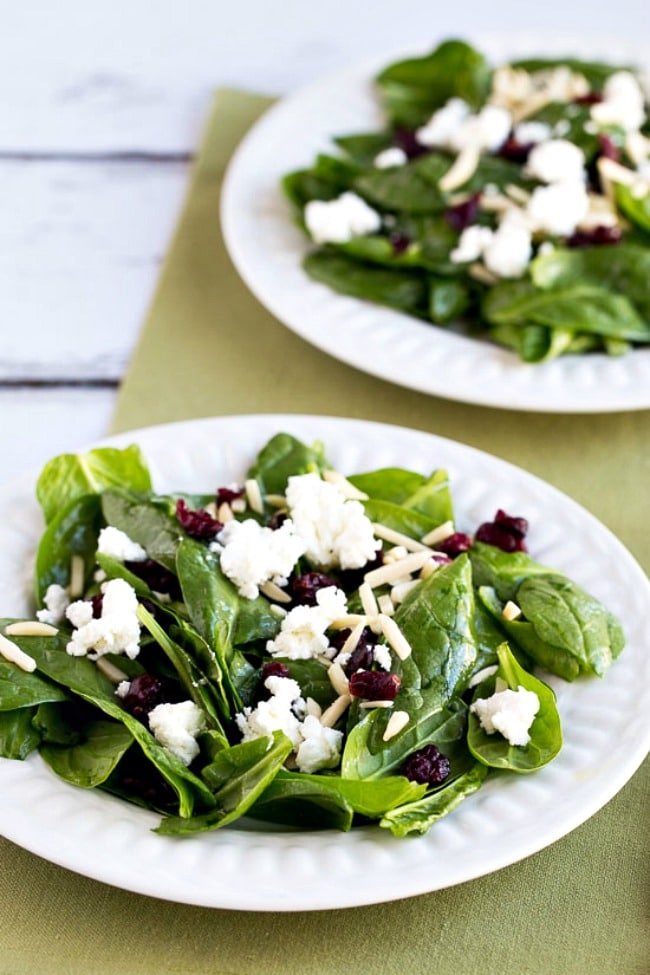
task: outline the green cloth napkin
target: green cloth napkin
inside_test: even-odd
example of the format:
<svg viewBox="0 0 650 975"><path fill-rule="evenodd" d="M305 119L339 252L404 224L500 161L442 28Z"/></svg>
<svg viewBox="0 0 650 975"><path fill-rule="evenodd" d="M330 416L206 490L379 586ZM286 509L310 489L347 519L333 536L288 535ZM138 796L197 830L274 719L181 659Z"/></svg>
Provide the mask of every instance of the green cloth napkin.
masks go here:
<svg viewBox="0 0 650 975"><path fill-rule="evenodd" d="M0 847L3 869L1 975L46 972L50 975L165 975L169 973L225 975L351 975L437 974L444 975L648 975L650 954L647 875L650 777L649 762L605 808L553 846L495 874L460 886L399 902L347 910L288 914L261 914L204 909L158 901L114 889L63 870L5 842ZM360 373L310 347L271 317L249 294L229 262L220 233L218 211L221 177L234 146L270 100L229 90L218 94L181 219L144 330L121 391L113 431L205 415L263 412L305 412L360 417L424 429L485 449L541 476L577 499L613 530L648 570L650 559L648 505L650 412L585 417L514 413L458 404L408 391Z"/></svg>

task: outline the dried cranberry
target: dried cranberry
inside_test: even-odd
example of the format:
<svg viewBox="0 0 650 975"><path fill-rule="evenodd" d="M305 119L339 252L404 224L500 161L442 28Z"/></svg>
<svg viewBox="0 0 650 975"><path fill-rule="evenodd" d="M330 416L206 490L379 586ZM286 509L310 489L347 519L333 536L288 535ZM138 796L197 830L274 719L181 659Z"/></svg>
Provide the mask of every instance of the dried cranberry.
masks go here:
<svg viewBox="0 0 650 975"><path fill-rule="evenodd" d="M617 162L620 161L620 149L609 135L603 133L598 134L599 151L600 156L610 159Z"/></svg>
<svg viewBox="0 0 650 975"><path fill-rule="evenodd" d="M368 572L383 565L383 552L382 548L378 548L373 558L359 568L343 570L340 574L340 588L347 592L353 591L359 588Z"/></svg>
<svg viewBox="0 0 650 975"><path fill-rule="evenodd" d="M223 525L211 515L203 509L191 510L183 499L178 499L176 507L176 516L181 526L186 532L191 537L204 540L214 538L221 530Z"/></svg>
<svg viewBox="0 0 650 975"><path fill-rule="evenodd" d="M165 593L177 599L180 595L180 587L176 576L159 563L151 559L136 562L125 561L124 565L131 572L147 584L152 591L160 593Z"/></svg>
<svg viewBox="0 0 650 975"><path fill-rule="evenodd" d="M269 520L268 525L272 530L277 530L286 520L288 516L287 512L282 510L278 510L273 514Z"/></svg>
<svg viewBox="0 0 650 975"><path fill-rule="evenodd" d="M411 244L411 239L405 234L397 232L394 232L389 235L389 241L392 247L393 252L395 255L399 255L405 252Z"/></svg>
<svg viewBox="0 0 650 975"><path fill-rule="evenodd" d="M452 559L469 550L472 544L472 539L466 533L456 532L435 545L435 550L447 556Z"/></svg>
<svg viewBox="0 0 650 975"><path fill-rule="evenodd" d="M516 163L523 164L527 161L529 155L536 144L532 142L528 143L521 143L511 135L502 145L498 151L497 155Z"/></svg>
<svg viewBox="0 0 650 975"><path fill-rule="evenodd" d="M450 775L450 761L435 745L429 744L408 756L400 770L402 775L412 781L422 784L439 785Z"/></svg>
<svg viewBox="0 0 650 975"><path fill-rule="evenodd" d="M141 720L159 704L163 702L163 687L161 681L152 675L145 673L134 677L126 694L121 700L123 708L137 718Z"/></svg>
<svg viewBox="0 0 650 975"><path fill-rule="evenodd" d="M262 667L262 676L263 680L272 676L285 678L289 677L290 673L289 667L285 664L279 661L272 660L270 661L265 661Z"/></svg>
<svg viewBox="0 0 650 975"><path fill-rule="evenodd" d="M234 489L226 487L219 487L216 492L216 504L219 506L224 503L230 504L235 500L242 498L244 496L245 492L244 488L238 489Z"/></svg>
<svg viewBox="0 0 650 975"><path fill-rule="evenodd" d="M97 619L101 617L103 605L103 593L98 593L90 599L92 607L93 618Z"/></svg>
<svg viewBox="0 0 650 975"><path fill-rule="evenodd" d="M590 230L577 231L570 237L566 241L567 246L573 248L578 248L590 246L595 246L610 245L620 243L622 239L622 232L620 228L616 226L604 226L600 225Z"/></svg>
<svg viewBox="0 0 650 975"><path fill-rule="evenodd" d="M399 127L394 131L394 140L396 145L401 148L410 160L429 153L430 149L418 141L415 131L407 128Z"/></svg>
<svg viewBox="0 0 650 975"><path fill-rule="evenodd" d="M291 579L290 588L294 601L301 605L316 606L317 604L316 595L319 590L337 585L336 582L326 575L318 572L309 572Z"/></svg>
<svg viewBox="0 0 650 975"><path fill-rule="evenodd" d="M604 96L602 92L593 91L581 96L577 97L573 100L575 104L588 106L600 103L604 100Z"/></svg>
<svg viewBox="0 0 650 975"><path fill-rule="evenodd" d="M495 515L494 521L484 523L476 530L476 540L495 546L507 552L522 551L527 551L524 538L528 530L528 523L526 519L508 515L500 508Z"/></svg>
<svg viewBox="0 0 650 975"><path fill-rule="evenodd" d="M352 696L372 701L383 700L393 701L399 692L401 685L401 680L397 674L391 674L384 671L368 671L360 670L351 675L349 681L349 691Z"/></svg>
<svg viewBox="0 0 650 975"><path fill-rule="evenodd" d="M370 670L374 658L373 651L376 640L369 627L364 627L355 648L351 653L347 663L343 665L344 672L349 676L359 670ZM340 629L330 639L330 645L334 647L340 651L351 633L351 629Z"/></svg>
<svg viewBox="0 0 650 975"><path fill-rule="evenodd" d="M475 193L463 202L446 209L444 215L448 223L456 230L460 232L475 223L479 211L480 193Z"/></svg>

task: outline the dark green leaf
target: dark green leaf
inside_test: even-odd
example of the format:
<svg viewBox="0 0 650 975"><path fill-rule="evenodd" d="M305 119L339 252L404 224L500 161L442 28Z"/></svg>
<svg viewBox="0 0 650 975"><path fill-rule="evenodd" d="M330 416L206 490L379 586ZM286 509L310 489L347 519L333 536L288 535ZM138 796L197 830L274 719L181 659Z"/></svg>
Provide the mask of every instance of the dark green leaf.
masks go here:
<svg viewBox="0 0 650 975"><path fill-rule="evenodd" d="M52 583L65 587L69 584L72 555L78 555L83 559L85 568L85 580L88 581L94 565L98 537L102 524L101 504L99 495L85 495L74 499L53 517L40 540L36 558L36 597L37 605L41 606L47 589Z"/></svg>
<svg viewBox="0 0 650 975"><path fill-rule="evenodd" d="M463 799L475 792L480 788L488 772L487 766L477 762L472 768L438 791L419 800L394 809L385 814L380 822L380 826L387 828L397 837L403 837L411 833L425 834L439 820L454 810Z"/></svg>
<svg viewBox="0 0 650 975"><path fill-rule="evenodd" d="M95 788L107 779L129 747L133 744L133 737L125 726L117 722L98 720L86 724L84 741L69 747L53 745L43 745L40 750L41 757L61 779L83 788Z"/></svg>

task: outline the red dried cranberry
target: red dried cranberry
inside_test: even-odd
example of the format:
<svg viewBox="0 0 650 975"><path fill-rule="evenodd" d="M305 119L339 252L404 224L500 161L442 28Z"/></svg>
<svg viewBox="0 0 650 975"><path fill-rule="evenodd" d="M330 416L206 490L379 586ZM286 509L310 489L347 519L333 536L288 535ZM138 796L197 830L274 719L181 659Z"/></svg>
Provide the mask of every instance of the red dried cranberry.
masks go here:
<svg viewBox="0 0 650 975"><path fill-rule="evenodd" d="M620 228L616 226L598 226L590 230L577 231L570 237L566 241L567 247L576 248L617 244L621 242L622 238L622 232Z"/></svg>
<svg viewBox="0 0 650 975"><path fill-rule="evenodd" d="M213 539L221 530L224 526L204 509L191 510L183 499L178 499L176 507L176 516L181 526L190 537L203 540Z"/></svg>
<svg viewBox="0 0 650 975"><path fill-rule="evenodd" d="M446 209L444 215L448 223L457 231L461 232L475 222L479 211L480 193L475 193L463 202Z"/></svg>
<svg viewBox="0 0 650 975"><path fill-rule="evenodd" d="M498 151L497 155L516 163L523 164L527 161L529 155L536 144L532 142L528 143L521 143L511 136L502 145Z"/></svg>
<svg viewBox="0 0 650 975"><path fill-rule="evenodd" d="M507 515L503 510L499 509L496 514L494 521L484 523L478 528L475 536L478 541L495 546L506 552L527 551L524 538L529 526L526 519Z"/></svg>
<svg viewBox="0 0 650 975"><path fill-rule="evenodd" d="M450 761L434 744L429 744L408 756L400 770L402 775L412 781L422 784L439 785L450 775Z"/></svg>
<svg viewBox="0 0 650 975"><path fill-rule="evenodd" d="M470 549L472 544L472 539L466 533L456 532L436 544L435 549L436 551L446 555L451 559L455 558Z"/></svg>
<svg viewBox="0 0 650 975"><path fill-rule="evenodd" d="M362 670L351 674L349 681L349 691L352 696L371 701L384 700L393 701L399 692L401 685L401 680L397 674L391 674L384 671L366 671Z"/></svg>
<svg viewBox="0 0 650 975"><path fill-rule="evenodd" d="M411 239L406 234L395 232L389 235L389 241L392 247L393 252L395 255L399 255L405 252L411 244Z"/></svg>
<svg viewBox="0 0 650 975"><path fill-rule="evenodd" d="M415 131L407 128L399 127L394 131L394 139L396 146L402 149L410 160L429 153L430 149L418 141Z"/></svg>
<svg viewBox="0 0 650 975"><path fill-rule="evenodd" d="M378 548L373 559L370 560L359 568L343 570L340 574L340 586L344 591L349 592L356 590L363 583L365 575L370 571L383 565L383 552L382 548Z"/></svg>
<svg viewBox="0 0 650 975"><path fill-rule="evenodd" d="M611 137L605 133L599 133L598 138L600 156L610 159L617 162L620 161L620 149Z"/></svg>
<svg viewBox="0 0 650 975"><path fill-rule="evenodd" d="M244 496L245 492L244 488L238 489L233 489L226 487L219 487L216 492L216 504L219 506L224 503L230 504L235 500L242 498Z"/></svg>
<svg viewBox="0 0 650 975"><path fill-rule="evenodd" d="M602 92L593 91L581 96L577 97L573 100L575 104L588 106L600 103L604 100L604 96Z"/></svg>
<svg viewBox="0 0 650 975"><path fill-rule="evenodd" d="M161 681L152 675L145 673L135 677L131 682L127 693L121 700L123 708L137 718L141 720L159 704L163 702L163 689Z"/></svg>
<svg viewBox="0 0 650 975"><path fill-rule="evenodd" d="M136 562L126 560L124 565L131 572L147 584L152 591L160 593L165 593L175 598L180 597L180 587L176 576L159 563L151 559Z"/></svg>
<svg viewBox="0 0 650 975"><path fill-rule="evenodd" d="M285 522L288 517L288 512L280 510L274 513L269 520L268 527L273 530L277 530Z"/></svg>
<svg viewBox="0 0 650 975"><path fill-rule="evenodd" d="M326 575L318 572L308 572L303 575L295 577L291 580L290 585L291 593L295 602L302 605L315 606L317 605L316 595L319 590L337 585L336 582Z"/></svg>
<svg viewBox="0 0 650 975"><path fill-rule="evenodd" d="M289 677L290 673L289 667L285 664L279 661L272 660L270 661L265 661L262 667L262 679L264 680L272 676L285 678Z"/></svg>
<svg viewBox="0 0 650 975"><path fill-rule="evenodd" d="M92 610L93 618L97 619L101 617L103 604L103 594L99 593L91 598L90 601L92 606Z"/></svg>
<svg viewBox="0 0 650 975"><path fill-rule="evenodd" d="M343 665L344 672L349 676L359 670L370 670L374 658L373 651L376 639L369 627L364 627L355 648L351 653L347 663ZM351 629L343 629L336 632L330 639L330 645L334 647L340 651L351 633Z"/></svg>

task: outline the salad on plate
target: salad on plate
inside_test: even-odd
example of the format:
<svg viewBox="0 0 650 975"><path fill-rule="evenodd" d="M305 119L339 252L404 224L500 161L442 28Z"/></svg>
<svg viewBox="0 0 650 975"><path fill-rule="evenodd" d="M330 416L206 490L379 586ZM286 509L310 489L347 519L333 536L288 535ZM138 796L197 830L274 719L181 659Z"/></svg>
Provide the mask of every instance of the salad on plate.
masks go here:
<svg viewBox="0 0 650 975"><path fill-rule="evenodd" d="M641 77L633 66L569 59L527 59L493 67L480 52L460 40L449 40L427 55L390 64L374 79L386 120L382 130L335 137L335 151L319 153L311 167L286 174L282 183L299 223L316 246L303 261L308 276L343 294L381 304L437 325L459 327L513 350L526 362L537 363L568 353L604 352L617 356L650 342L650 308L647 285L650 274L650 120Z"/></svg>
<svg viewBox="0 0 650 975"><path fill-rule="evenodd" d="M157 494L140 448L100 447L82 455L60 455L45 465L36 487L46 524L36 555L35 618L0 620L0 755L23 760L34 752L64 781L86 789L100 789L161 814L159 833L184 835L226 826L242 817L292 828L349 828L373 822L399 836L425 832L492 776L533 773L554 759L562 747L561 717L544 673L566 680L604 675L625 644L621 625L603 605L561 573L537 563L526 549L526 518L501 511L468 534L455 524L451 487L444 469L425 475L395 466L346 476L330 467L322 443L307 444L280 432L265 444L240 483L219 486L213 494Z"/></svg>

